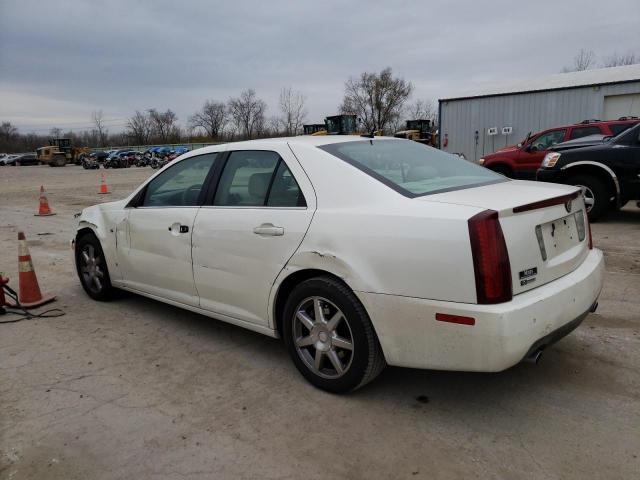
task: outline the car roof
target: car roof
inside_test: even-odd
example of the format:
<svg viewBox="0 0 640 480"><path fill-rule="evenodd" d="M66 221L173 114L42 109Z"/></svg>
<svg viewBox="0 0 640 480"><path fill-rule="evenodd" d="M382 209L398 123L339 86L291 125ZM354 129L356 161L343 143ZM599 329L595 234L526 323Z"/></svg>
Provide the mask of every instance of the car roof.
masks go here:
<svg viewBox="0 0 640 480"><path fill-rule="evenodd" d="M389 137L377 136L372 138L359 135L327 135L323 136L301 135L302 136L268 138L218 144L198 150L215 151L219 149L225 150L234 149L242 149L252 145L287 145L292 144L314 146L322 146L332 144L356 141L377 140L395 140L393 141L403 140L393 137Z"/></svg>
<svg viewBox="0 0 640 480"><path fill-rule="evenodd" d="M340 143L371 140L376 141L413 141L392 137L376 136L372 138L359 135L332 135L320 136L302 135L293 137L281 137L258 139L235 142L224 143L203 147L189 151L181 155L181 159L186 159L197 155L234 150L245 150L254 148L263 149L274 148L291 145L310 146L321 146Z"/></svg>

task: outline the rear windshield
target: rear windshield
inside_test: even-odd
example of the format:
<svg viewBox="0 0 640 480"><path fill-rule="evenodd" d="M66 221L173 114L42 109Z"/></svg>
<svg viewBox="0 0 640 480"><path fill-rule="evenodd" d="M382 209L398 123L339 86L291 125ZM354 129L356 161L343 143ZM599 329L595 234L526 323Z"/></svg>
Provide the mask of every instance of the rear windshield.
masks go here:
<svg viewBox="0 0 640 480"><path fill-rule="evenodd" d="M446 153L440 150L420 144L410 140L368 139L363 140L325 145L319 148L351 164L405 196L413 197L507 181L506 178L485 168L467 161L456 155Z"/></svg>

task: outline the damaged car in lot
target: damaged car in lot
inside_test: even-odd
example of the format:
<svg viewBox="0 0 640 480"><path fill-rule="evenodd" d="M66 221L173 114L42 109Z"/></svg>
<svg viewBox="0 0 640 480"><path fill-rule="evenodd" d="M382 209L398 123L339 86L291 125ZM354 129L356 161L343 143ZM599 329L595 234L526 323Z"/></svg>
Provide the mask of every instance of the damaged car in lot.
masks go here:
<svg viewBox="0 0 640 480"><path fill-rule="evenodd" d="M578 187L513 180L449 154L411 141L380 137L328 136L259 140L212 146L189 152L159 171L124 199L83 209L73 243L78 276L87 294L95 300L107 300L118 287L265 334L282 338L297 369L315 386L333 392L351 391L374 379L386 365L434 369L491 372L502 371L527 358L537 359L541 351L574 329L595 306L603 283L603 255L593 246L583 197Z"/></svg>

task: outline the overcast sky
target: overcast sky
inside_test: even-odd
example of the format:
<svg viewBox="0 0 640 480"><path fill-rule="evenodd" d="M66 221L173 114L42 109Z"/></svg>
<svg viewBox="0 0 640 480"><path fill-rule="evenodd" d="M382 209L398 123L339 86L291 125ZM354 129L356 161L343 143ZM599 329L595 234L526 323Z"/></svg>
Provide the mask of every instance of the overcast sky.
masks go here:
<svg viewBox="0 0 640 480"><path fill-rule="evenodd" d="M594 51L600 60L612 53L640 52L640 0L590 1L440 1L243 1L183 0L161 1L0 0L0 121L11 121L23 131L47 132L51 126L78 129L90 127L91 110L102 109L112 132L122 130L127 118L136 110L172 108L182 124L207 99L226 100L246 88L253 88L269 105L268 115L277 115L277 97L282 86L291 86L307 96L308 122L321 122L326 115L334 114L341 99L345 80L364 71L378 71L387 66L415 85L413 97L432 100L506 81L559 72L583 48Z"/></svg>

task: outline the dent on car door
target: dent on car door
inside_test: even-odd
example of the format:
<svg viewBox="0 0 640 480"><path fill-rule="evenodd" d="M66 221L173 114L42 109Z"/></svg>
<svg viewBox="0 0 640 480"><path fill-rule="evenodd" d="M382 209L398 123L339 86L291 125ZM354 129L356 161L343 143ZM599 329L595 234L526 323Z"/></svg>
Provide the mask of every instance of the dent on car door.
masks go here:
<svg viewBox="0 0 640 480"><path fill-rule="evenodd" d="M230 153L222 170L211 205L201 207L196 219L193 237L193 260L194 276L202 308L243 321L264 326L268 324L268 302L270 290L277 276L301 243L311 221L315 207L315 196L308 178L290 151L235 151Z"/></svg>
<svg viewBox="0 0 640 480"><path fill-rule="evenodd" d="M118 256L123 276L123 282L128 287L178 302L194 306L199 303L193 279L191 255L191 239L195 217L203 198L207 178L210 176L217 154L213 153L192 157L179 162L162 172L148 183L138 198L134 199L135 206L130 208L128 220L128 243L122 244L122 252Z"/></svg>

